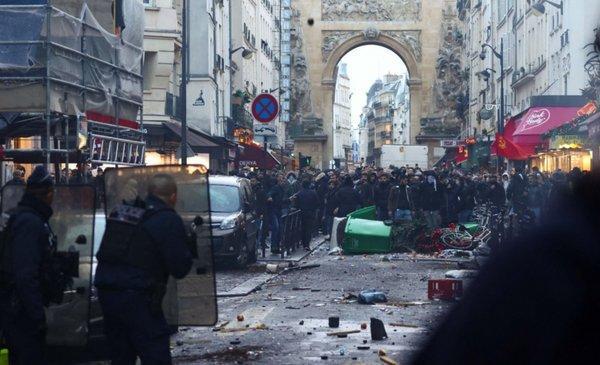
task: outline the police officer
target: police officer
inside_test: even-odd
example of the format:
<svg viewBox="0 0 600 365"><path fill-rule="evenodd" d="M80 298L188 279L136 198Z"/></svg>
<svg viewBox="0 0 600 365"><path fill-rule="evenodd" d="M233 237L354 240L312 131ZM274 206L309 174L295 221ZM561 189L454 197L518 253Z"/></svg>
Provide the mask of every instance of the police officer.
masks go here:
<svg viewBox="0 0 600 365"><path fill-rule="evenodd" d="M107 226L98 255L98 265L95 282L104 316L105 333L110 347L112 364L135 364L137 356L141 359L142 364L171 364L169 337L170 332L161 307L169 275L179 279L185 277L191 269L192 255L186 243L186 234L182 219L173 209L177 201L177 185L172 175L158 174L153 177L148 187L148 194L137 225L130 225L131 229L129 233L121 226L111 223L110 218L117 214L113 211L107 220ZM126 208L128 220L135 215L135 207Z"/></svg>
<svg viewBox="0 0 600 365"><path fill-rule="evenodd" d="M10 363L32 365L44 363L44 349L46 329L44 306L49 304L50 300L47 296L49 283L45 279L44 272L50 259L53 236L48 221L53 213L51 207L53 199L53 178L43 166L37 166L27 181L25 193L18 205L13 211L9 211L9 218L2 235L0 275L0 321L9 349Z"/></svg>

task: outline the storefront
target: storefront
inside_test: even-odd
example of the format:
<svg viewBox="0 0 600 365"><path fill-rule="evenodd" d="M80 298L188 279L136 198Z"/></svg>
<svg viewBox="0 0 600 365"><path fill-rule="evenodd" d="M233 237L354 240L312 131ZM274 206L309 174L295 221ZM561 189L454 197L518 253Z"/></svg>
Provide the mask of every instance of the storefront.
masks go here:
<svg viewBox="0 0 600 365"><path fill-rule="evenodd" d="M237 157L235 164L237 169L245 168L267 170L273 169L280 165L280 162L268 151L266 151L259 145L253 143L251 144L241 144L240 147L241 151Z"/></svg>
<svg viewBox="0 0 600 365"><path fill-rule="evenodd" d="M539 151L550 151L549 141L543 137L550 131L561 127L571 122L578 117L578 113L587 102L585 98L578 96L539 96L531 98L531 107L518 115L508 120L502 134L497 134L494 142L491 146L492 153L512 161L525 161L538 156Z"/></svg>
<svg viewBox="0 0 600 365"><path fill-rule="evenodd" d="M592 164L592 151L585 148L585 144L586 136L581 135L557 135L549 138L549 149L534 156L531 161L531 166L539 168L543 172L552 172L558 170L569 172L574 168L578 168L584 171L590 171Z"/></svg>

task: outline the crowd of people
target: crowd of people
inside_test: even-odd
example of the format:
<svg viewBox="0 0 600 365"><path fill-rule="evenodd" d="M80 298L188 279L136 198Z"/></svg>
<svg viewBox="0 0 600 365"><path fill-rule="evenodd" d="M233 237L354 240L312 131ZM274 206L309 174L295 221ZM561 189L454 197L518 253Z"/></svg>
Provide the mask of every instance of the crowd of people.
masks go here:
<svg viewBox="0 0 600 365"><path fill-rule="evenodd" d="M430 230L452 224L469 222L476 206L485 204L516 215L528 217L532 223L539 222L551 197L568 187L570 181L582 176L583 172L576 168L567 173L559 170L551 174L540 172L536 167L527 172L519 167L499 174L494 171L468 171L458 168L424 170L417 166L386 169L370 167L358 168L354 171L305 169L300 172L263 171L255 172L244 170L235 173L241 176L249 178L255 191L257 212L262 216L261 245L271 234L271 251L279 254L283 217L293 208L301 210L304 237L302 242L307 249L313 233L319 230L327 237L331 235L333 217L343 217L362 207L375 206L378 221L399 220L409 221L418 217L424 220Z"/></svg>

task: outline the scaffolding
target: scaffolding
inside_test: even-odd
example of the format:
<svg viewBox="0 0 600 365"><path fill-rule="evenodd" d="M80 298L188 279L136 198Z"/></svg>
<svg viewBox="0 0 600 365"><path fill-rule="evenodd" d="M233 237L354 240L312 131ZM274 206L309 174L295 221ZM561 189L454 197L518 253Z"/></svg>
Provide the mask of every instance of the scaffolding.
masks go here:
<svg viewBox="0 0 600 365"><path fill-rule="evenodd" d="M92 2L96 15L84 0L0 0L0 122L0 136L6 140L27 137L36 137L40 144L31 150L7 149L4 154L18 162L43 163L106 163L118 165L144 165L145 133L142 114L143 96L142 74L143 54L144 8L140 0L123 0L119 3L126 26L119 37L105 29L107 17L112 22L113 0L97 0Z"/></svg>

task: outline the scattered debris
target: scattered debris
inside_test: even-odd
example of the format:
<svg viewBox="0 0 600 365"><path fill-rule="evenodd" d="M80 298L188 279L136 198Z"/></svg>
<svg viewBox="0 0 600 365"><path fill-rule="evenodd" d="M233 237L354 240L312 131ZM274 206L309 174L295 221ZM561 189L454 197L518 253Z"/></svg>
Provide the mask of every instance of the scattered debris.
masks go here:
<svg viewBox="0 0 600 365"><path fill-rule="evenodd" d="M430 302L418 301L391 301L387 303L387 305L399 307L419 306L424 305L430 304Z"/></svg>
<svg viewBox="0 0 600 365"><path fill-rule="evenodd" d="M299 323L299 325L304 325L304 320L301 320Z"/></svg>
<svg viewBox="0 0 600 365"><path fill-rule="evenodd" d="M320 267L320 264L306 264L308 265L303 265L291 267L289 267L285 269L280 273L284 274L288 272L295 271L296 271L314 268Z"/></svg>
<svg viewBox="0 0 600 365"><path fill-rule="evenodd" d="M338 334L337 337L340 338L346 338L349 336L346 334Z"/></svg>
<svg viewBox="0 0 600 365"><path fill-rule="evenodd" d="M222 329L230 323L231 322L227 320L227 321L222 322L216 325L213 329L214 332L220 331Z"/></svg>
<svg viewBox="0 0 600 365"><path fill-rule="evenodd" d="M438 258L450 259L453 258L459 258L472 259L474 256L472 251L453 249L448 249L441 251L438 256Z"/></svg>
<svg viewBox="0 0 600 365"><path fill-rule="evenodd" d="M389 323L390 326L397 327L417 328L419 328L419 326L410 324L398 323Z"/></svg>
<svg viewBox="0 0 600 365"><path fill-rule="evenodd" d="M338 328L340 323L340 321L339 317L335 316L333 316L328 318L328 323L330 328Z"/></svg>
<svg viewBox="0 0 600 365"><path fill-rule="evenodd" d="M357 346L357 349L360 350L369 350L370 348L370 346Z"/></svg>
<svg viewBox="0 0 600 365"><path fill-rule="evenodd" d="M381 261L384 262L390 262L390 257L388 256L383 256Z"/></svg>
<svg viewBox="0 0 600 365"><path fill-rule="evenodd" d="M244 315L240 314L238 315L237 316L237 321L241 322L244 321L245 317L244 319Z"/></svg>
<svg viewBox="0 0 600 365"><path fill-rule="evenodd" d="M328 255L341 255L342 253L342 249L339 247L335 247L329 251Z"/></svg>
<svg viewBox="0 0 600 365"><path fill-rule="evenodd" d="M231 343L229 344L233 345L237 345L241 344L241 341L238 339L234 340L229 342Z"/></svg>
<svg viewBox="0 0 600 365"><path fill-rule="evenodd" d="M387 298L385 294L383 292L375 290L363 290L365 291L361 291L358 297L358 302L362 304L371 304L378 303L387 302Z"/></svg>
<svg viewBox="0 0 600 365"><path fill-rule="evenodd" d="M475 270L450 270L445 273L445 277L448 278L460 279L467 278L473 278L477 276L479 271Z"/></svg>
<svg viewBox="0 0 600 365"><path fill-rule="evenodd" d="M276 274L278 272L279 268L280 267L276 264L267 264L266 266L266 270L269 274L270 273Z"/></svg>
<svg viewBox="0 0 600 365"><path fill-rule="evenodd" d="M301 309L300 307L288 306L286 306L285 309L297 310Z"/></svg>
<svg viewBox="0 0 600 365"><path fill-rule="evenodd" d="M183 345L183 341L179 340L176 341L176 346L182 346Z"/></svg>
<svg viewBox="0 0 600 365"><path fill-rule="evenodd" d="M233 363L241 361L255 360L263 353L262 348L258 347L229 347L226 349L215 352L205 354L199 357L200 359L204 360L215 361L223 363ZM198 357L188 357L190 358L182 357L178 357L178 361L179 360L186 362L198 362Z"/></svg>
<svg viewBox="0 0 600 365"><path fill-rule="evenodd" d="M378 341L389 338L388 337L383 323L381 320L375 318L371 318L370 321L371 321L370 325L371 329L371 336L372 340Z"/></svg>
<svg viewBox="0 0 600 365"><path fill-rule="evenodd" d="M360 333L362 331L358 330L349 330L345 331L339 331L331 332L327 333L327 336L333 336L344 335Z"/></svg>
<svg viewBox="0 0 600 365"><path fill-rule="evenodd" d="M367 329L367 324L365 323L361 323L361 329L363 330Z"/></svg>
<svg viewBox="0 0 600 365"><path fill-rule="evenodd" d="M326 355L322 355L321 358L323 360L327 360L328 358L328 356Z"/></svg>
<svg viewBox="0 0 600 365"><path fill-rule="evenodd" d="M387 365L398 365L398 363L392 359L386 356L379 356L380 360Z"/></svg>
<svg viewBox="0 0 600 365"><path fill-rule="evenodd" d="M379 349L378 351L378 355L381 356L386 356L387 354L387 352L383 349Z"/></svg>
<svg viewBox="0 0 600 365"><path fill-rule="evenodd" d="M293 287L292 290L294 291L298 291L311 290L311 288L309 287Z"/></svg>

